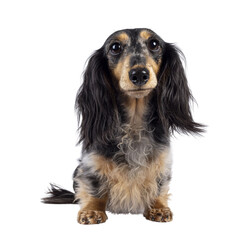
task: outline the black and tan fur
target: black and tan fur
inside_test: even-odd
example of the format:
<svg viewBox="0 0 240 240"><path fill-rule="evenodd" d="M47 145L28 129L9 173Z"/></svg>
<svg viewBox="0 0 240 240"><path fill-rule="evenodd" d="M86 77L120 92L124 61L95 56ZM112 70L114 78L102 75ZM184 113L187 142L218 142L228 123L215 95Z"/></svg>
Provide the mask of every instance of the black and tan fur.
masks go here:
<svg viewBox="0 0 240 240"><path fill-rule="evenodd" d="M172 220L172 213L168 206L168 197L169 183L171 179L171 161L170 138L173 131L188 133L202 133L202 125L193 121L190 108L191 95L180 57L183 53L175 46L165 42L155 33L148 29L127 29L113 33L106 41L103 46L91 56L84 74L84 81L78 92L76 100L76 107L80 122L80 141L83 145L82 157L73 177L75 194L54 186L50 192L51 196L43 199L45 203L60 203L79 202L81 206L78 216L78 222L84 224L91 224L105 222L107 218L106 211L110 211L114 213L141 213L149 220L161 222L167 222Z"/></svg>

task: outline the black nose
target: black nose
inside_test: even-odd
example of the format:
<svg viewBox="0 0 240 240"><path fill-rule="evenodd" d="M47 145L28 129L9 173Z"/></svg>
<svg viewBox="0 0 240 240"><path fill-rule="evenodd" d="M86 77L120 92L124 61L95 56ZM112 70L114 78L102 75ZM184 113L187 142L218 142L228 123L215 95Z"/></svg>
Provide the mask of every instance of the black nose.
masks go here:
<svg viewBox="0 0 240 240"><path fill-rule="evenodd" d="M135 68L129 71L129 79L137 86L141 86L145 84L146 84L149 79L149 73L148 69L144 68Z"/></svg>

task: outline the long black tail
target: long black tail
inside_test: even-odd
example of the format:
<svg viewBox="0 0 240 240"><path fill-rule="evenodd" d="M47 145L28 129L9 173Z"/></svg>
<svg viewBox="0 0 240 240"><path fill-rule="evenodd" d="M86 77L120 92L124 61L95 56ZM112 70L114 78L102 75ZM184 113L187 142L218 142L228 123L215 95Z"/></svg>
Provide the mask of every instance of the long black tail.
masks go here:
<svg viewBox="0 0 240 240"><path fill-rule="evenodd" d="M52 184L49 185L51 186L47 193L50 196L41 199L43 203L50 204L74 204L78 202L76 201L75 200L74 193L71 192L67 190L61 188L56 185Z"/></svg>

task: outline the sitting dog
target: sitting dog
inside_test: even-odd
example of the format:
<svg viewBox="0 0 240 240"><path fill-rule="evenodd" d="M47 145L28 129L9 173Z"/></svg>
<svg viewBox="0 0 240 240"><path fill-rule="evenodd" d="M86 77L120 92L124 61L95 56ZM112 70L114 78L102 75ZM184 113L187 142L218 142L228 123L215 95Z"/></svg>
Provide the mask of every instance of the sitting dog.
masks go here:
<svg viewBox="0 0 240 240"><path fill-rule="evenodd" d="M182 52L174 45L166 42L150 29L127 29L115 32L109 37L101 48L96 51L90 58L84 74L84 81L77 94L76 101L76 108L80 125L79 129L80 135L79 143L82 143L82 156L78 166L73 175L75 194L51 184L50 196L43 199L44 203L80 203L81 208L78 214L78 222L82 224L104 223L107 219L106 210L115 213L142 213L146 219L159 222L168 222L172 220L172 213L168 205L168 199L169 183L171 179L171 164L170 137L174 131L182 133L201 133L204 126L193 121L190 107L190 103L193 98L191 94L181 60Z"/></svg>

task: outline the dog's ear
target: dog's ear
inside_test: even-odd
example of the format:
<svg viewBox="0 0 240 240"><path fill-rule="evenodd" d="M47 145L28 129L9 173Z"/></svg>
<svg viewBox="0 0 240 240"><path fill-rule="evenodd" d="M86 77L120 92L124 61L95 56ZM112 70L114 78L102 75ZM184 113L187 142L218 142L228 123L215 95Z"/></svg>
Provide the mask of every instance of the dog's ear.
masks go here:
<svg viewBox="0 0 240 240"><path fill-rule="evenodd" d="M163 125L166 130L181 132L186 133L199 133L203 132L203 125L194 122L191 113L190 104L193 99L187 81L184 69L180 57L184 57L183 53L175 46L169 43L165 43L163 48L163 52L162 61L158 78L157 94L158 110L159 115Z"/></svg>
<svg viewBox="0 0 240 240"><path fill-rule="evenodd" d="M84 147L88 148L95 140L102 143L106 143L113 135L114 126L116 121L116 106L114 88L109 71L107 60L104 54L104 50L105 49L101 48L94 53L90 58L83 76L83 83L78 92L76 98L75 107L77 111L79 124L81 122L79 129L80 134L79 143L83 140Z"/></svg>

